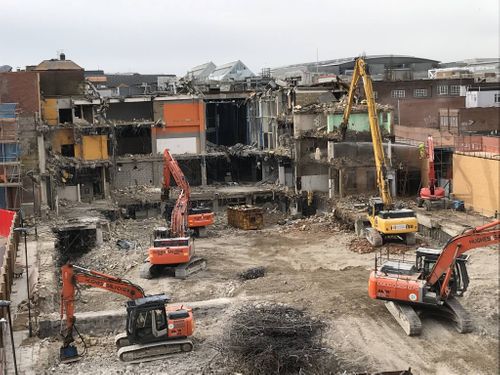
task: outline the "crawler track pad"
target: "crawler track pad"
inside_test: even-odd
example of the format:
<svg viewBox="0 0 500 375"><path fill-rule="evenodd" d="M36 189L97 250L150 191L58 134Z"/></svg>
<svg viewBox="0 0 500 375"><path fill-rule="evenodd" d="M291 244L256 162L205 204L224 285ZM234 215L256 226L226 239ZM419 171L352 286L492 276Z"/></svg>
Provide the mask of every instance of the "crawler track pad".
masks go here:
<svg viewBox="0 0 500 375"><path fill-rule="evenodd" d="M193 347L193 343L187 339L178 339L176 340L170 340L154 343L130 345L122 348L118 350L118 356L121 361L128 363L139 363L157 360L165 358L175 353L192 351Z"/></svg>
<svg viewBox="0 0 500 375"><path fill-rule="evenodd" d="M417 314L411 306L392 301L388 301L384 303L388 310L393 316L403 329L408 336L413 336L420 335L421 331L421 321Z"/></svg>

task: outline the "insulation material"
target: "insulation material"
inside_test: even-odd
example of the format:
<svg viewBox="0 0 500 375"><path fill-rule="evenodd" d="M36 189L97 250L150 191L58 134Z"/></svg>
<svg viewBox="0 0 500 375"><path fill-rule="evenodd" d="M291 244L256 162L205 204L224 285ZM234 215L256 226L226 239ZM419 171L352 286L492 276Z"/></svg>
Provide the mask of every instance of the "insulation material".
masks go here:
<svg viewBox="0 0 500 375"><path fill-rule="evenodd" d="M198 153L197 137L184 137L180 138L169 138L157 139L157 143L156 145L158 153L163 153L165 149L169 149L172 154Z"/></svg>

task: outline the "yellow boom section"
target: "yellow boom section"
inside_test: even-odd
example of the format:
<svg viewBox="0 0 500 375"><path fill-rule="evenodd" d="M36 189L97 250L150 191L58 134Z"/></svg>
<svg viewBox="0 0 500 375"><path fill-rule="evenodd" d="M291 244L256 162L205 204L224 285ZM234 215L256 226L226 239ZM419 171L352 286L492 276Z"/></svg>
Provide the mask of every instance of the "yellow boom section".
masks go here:
<svg viewBox="0 0 500 375"><path fill-rule="evenodd" d="M354 99L354 93L360 78L363 78L363 84L368 107L370 131L372 140L376 169L377 185L383 202L386 209L390 209L393 205L386 174L386 166L381 133L379 124L374 96L372 81L367 69L367 67L363 59L357 58L348 95L348 101L344 111L341 127L342 139L348 126L348 121L351 113Z"/></svg>

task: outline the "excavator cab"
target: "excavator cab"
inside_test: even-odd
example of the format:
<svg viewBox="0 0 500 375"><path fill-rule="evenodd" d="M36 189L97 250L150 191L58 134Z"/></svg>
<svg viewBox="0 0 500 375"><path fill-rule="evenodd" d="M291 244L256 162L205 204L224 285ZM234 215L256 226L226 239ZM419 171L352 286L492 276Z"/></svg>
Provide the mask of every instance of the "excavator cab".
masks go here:
<svg viewBox="0 0 500 375"><path fill-rule="evenodd" d="M189 336L193 333L194 327L194 323L192 317L192 309L181 306L165 306L170 301L170 297L164 294L158 294L132 300L127 302L127 334L130 343L146 343L158 341L163 341L167 338L173 337L180 338Z"/></svg>
<svg viewBox="0 0 500 375"><path fill-rule="evenodd" d="M466 264L470 255L462 254L461 256L457 257L455 263L449 285L453 295L461 296L466 291L469 284L469 279ZM422 277L425 278L430 274L441 253L441 249L419 248L418 247L416 255L416 263L417 267L422 273Z"/></svg>

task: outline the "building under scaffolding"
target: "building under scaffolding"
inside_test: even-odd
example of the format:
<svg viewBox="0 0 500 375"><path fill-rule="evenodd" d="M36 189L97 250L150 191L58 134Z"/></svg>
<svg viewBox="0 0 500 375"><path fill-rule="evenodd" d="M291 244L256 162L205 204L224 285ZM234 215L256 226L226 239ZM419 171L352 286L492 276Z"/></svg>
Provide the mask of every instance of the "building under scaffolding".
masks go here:
<svg viewBox="0 0 500 375"><path fill-rule="evenodd" d="M17 103L0 103L0 208L11 210L18 210L21 205L21 166L19 136L19 125L16 112Z"/></svg>

